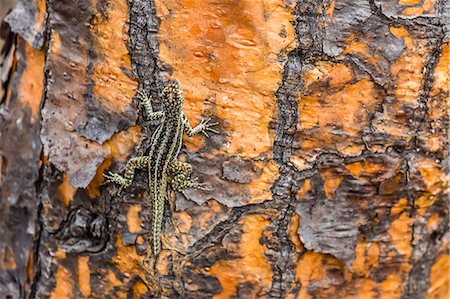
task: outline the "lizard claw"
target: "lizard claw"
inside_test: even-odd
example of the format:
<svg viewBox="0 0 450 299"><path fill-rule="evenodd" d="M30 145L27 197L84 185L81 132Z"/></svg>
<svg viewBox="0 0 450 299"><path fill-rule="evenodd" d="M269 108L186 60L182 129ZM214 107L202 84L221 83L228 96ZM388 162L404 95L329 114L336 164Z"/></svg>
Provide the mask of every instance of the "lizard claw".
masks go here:
<svg viewBox="0 0 450 299"><path fill-rule="evenodd" d="M215 129L209 127L204 130L206 130L210 131L214 133L219 134L219 131Z"/></svg>
<svg viewBox="0 0 450 299"><path fill-rule="evenodd" d="M109 172L103 174L103 175L107 180L107 182L115 182L117 181L117 177L119 177L121 176L117 174L110 171L107 171Z"/></svg>
<svg viewBox="0 0 450 299"><path fill-rule="evenodd" d="M103 184L105 184L109 183L114 182L114 173L113 173L109 171L107 172L109 173L103 173L103 178L104 176L105 180Z"/></svg>
<svg viewBox="0 0 450 299"><path fill-rule="evenodd" d="M120 194L124 188L126 188L128 185L123 177L118 174L108 171L108 173L104 173L103 176L106 179L104 183L102 184L113 183L119 185L119 186L118 194Z"/></svg>
<svg viewBox="0 0 450 299"><path fill-rule="evenodd" d="M185 188L191 188L200 190L204 191L208 191L209 192L214 190L204 183L200 183L198 182L198 178L193 178L186 182L188 184L180 188L175 188L174 190L181 193L186 199L191 200L190 198L185 191Z"/></svg>
<svg viewBox="0 0 450 299"><path fill-rule="evenodd" d="M215 190L209 187L199 187L198 189L202 191L209 192L213 192L211 191Z"/></svg>
<svg viewBox="0 0 450 299"><path fill-rule="evenodd" d="M138 96L141 101L149 98L149 97L145 91L141 90L137 90L137 92Z"/></svg>
<svg viewBox="0 0 450 299"><path fill-rule="evenodd" d="M213 189L204 183L198 183L196 187L196 189L203 190L201 191L206 191L210 192L214 190Z"/></svg>
<svg viewBox="0 0 450 299"><path fill-rule="evenodd" d="M201 132L207 137L209 137L209 134L206 132L209 131L218 134L219 132L219 131L213 128L211 128L219 124L218 122L209 123L211 120L211 118L209 118L205 120L202 120L201 124L202 128Z"/></svg>

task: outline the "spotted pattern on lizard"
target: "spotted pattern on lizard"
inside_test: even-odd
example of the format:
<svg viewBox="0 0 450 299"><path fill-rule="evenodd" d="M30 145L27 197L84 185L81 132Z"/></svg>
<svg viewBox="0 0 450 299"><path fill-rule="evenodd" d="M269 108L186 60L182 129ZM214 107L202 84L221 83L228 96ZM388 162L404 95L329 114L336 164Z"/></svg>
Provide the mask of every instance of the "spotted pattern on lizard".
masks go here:
<svg viewBox="0 0 450 299"><path fill-rule="evenodd" d="M143 92L139 92L145 118L149 120L160 120L160 124L152 135L150 142L150 148L147 156L133 157L128 160L124 176L111 172L104 174L106 181L119 185L119 192L130 185L134 177L135 169L148 169L150 195L152 202L152 226L153 254L156 258L161 249L160 240L164 208L164 203L167 198L167 188L169 184L173 190L184 194L185 188L194 188L206 190L204 185L191 178L192 168L190 164L176 160L182 145L182 138L184 131L189 137L201 133L208 137L208 132L219 133L212 127L219 123L210 123L210 119L204 120L193 129L183 112L184 98L183 91L179 81L175 79L169 82L163 90L162 94L163 104L163 110L154 112L151 103L151 98ZM150 249L148 247L147 256L149 256Z"/></svg>

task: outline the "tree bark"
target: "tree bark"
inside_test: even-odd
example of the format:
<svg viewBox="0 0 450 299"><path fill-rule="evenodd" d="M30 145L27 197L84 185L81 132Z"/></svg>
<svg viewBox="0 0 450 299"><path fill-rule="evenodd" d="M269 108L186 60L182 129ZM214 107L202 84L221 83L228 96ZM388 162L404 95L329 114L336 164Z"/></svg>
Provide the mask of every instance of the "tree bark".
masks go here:
<svg viewBox="0 0 450 299"><path fill-rule="evenodd" d="M449 2L444 0L401 1L357 0L323 1L265 0L188 1L154 0L21 0L2 25L2 34L6 41L2 53L0 113L0 298L423 298L449 298L448 178L449 74ZM131 187L119 194L117 186L104 184L104 171L123 172L128 158L146 154L157 122L145 120L139 112L136 90L140 89L152 95L154 110L162 109L161 90L170 78L180 79L186 97L184 111L192 124L209 117L218 122L219 134L206 137L185 138L180 159L193 165L194 176L211 187L212 191L188 190L188 198L171 190L165 208L161 251L150 274L141 267L151 229L151 204L146 171L138 172Z"/></svg>

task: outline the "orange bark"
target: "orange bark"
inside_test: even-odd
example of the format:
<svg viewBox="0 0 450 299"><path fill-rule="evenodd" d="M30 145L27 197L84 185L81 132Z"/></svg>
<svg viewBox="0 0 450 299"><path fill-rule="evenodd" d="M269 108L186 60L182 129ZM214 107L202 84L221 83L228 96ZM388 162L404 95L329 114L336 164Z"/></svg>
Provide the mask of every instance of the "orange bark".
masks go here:
<svg viewBox="0 0 450 299"><path fill-rule="evenodd" d="M10 277L25 282L26 294L39 298L177 298L410 298L445 298L449 291L448 220L448 171L444 163L448 158L449 44L445 41L439 1L374 1L373 6L361 0L335 1L170 1L163 0L73 1L35 2L30 10L13 12L35 22L24 32L19 19L10 18L11 28L19 33L3 63L9 79L3 82L4 99L0 99L0 139L0 162L1 210L0 232L6 236L0 247L0 295L20 292ZM127 158L146 154L155 124L140 117L134 97L138 89L151 93L155 109L161 109L160 92L165 80L179 78L186 97L184 112L193 125L208 117L219 122L219 135L183 139L184 147L178 159L193 164L194 176L212 187L213 191L188 190L189 199L170 191L163 225L162 250L149 273L142 268L151 226L151 204L146 172L138 172L132 186L119 195L115 186L103 186L105 170L123 171ZM36 47L36 39L46 30L43 48ZM15 226L17 216L24 220Z"/></svg>

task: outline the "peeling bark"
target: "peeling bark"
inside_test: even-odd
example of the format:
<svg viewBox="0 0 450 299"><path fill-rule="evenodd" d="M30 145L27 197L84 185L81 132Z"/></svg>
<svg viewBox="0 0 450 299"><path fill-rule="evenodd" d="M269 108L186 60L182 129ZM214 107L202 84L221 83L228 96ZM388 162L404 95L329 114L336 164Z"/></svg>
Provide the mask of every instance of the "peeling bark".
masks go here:
<svg viewBox="0 0 450 299"><path fill-rule="evenodd" d="M152 1L132 0L35 1L21 0L2 25L2 36L6 41L2 54L0 105L0 298L445 298L449 289L448 179L449 3L443 0L405 1L349 0L335 1L220 1L204 2L156 0ZM166 80L178 77L186 94L185 114L194 124L207 116L218 122L220 133L207 138L186 138L179 158L192 164L196 178L212 187L213 191L187 190L188 198L171 191L165 210L161 252L150 274L141 268L151 225L151 203L146 172L138 172L132 185L119 195L115 186L103 184L103 171L123 172L127 158L146 154L157 122L145 120L139 113L135 93L139 88L152 96L154 110L162 109L160 94Z"/></svg>

